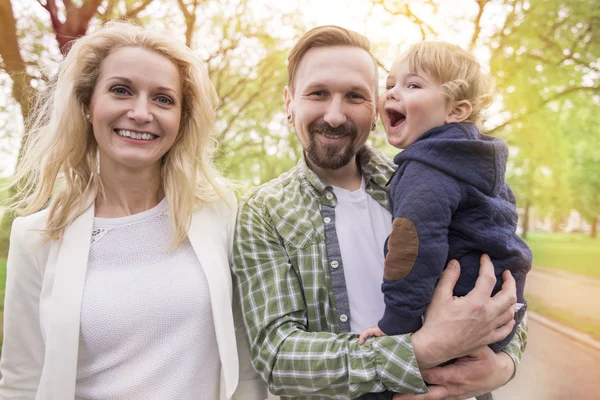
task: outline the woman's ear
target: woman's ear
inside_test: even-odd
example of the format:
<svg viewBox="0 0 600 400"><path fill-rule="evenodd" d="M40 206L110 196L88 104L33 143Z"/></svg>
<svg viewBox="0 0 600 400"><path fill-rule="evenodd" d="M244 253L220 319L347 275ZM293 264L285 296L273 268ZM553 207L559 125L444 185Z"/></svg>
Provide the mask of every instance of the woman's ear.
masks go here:
<svg viewBox="0 0 600 400"><path fill-rule="evenodd" d="M450 109L446 117L445 122L446 123L458 122L462 122L469 118L472 112L472 106L470 102L466 100L462 100L449 105Z"/></svg>

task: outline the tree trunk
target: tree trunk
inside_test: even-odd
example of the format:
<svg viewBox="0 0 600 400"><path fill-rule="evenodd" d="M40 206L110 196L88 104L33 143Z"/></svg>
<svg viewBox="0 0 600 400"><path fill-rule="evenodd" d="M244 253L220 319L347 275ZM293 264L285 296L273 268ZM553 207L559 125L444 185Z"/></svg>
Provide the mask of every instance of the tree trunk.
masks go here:
<svg viewBox="0 0 600 400"><path fill-rule="evenodd" d="M522 228L523 228L522 234L522 238L525 240L527 237L529 226L530 207L531 205L529 200L527 200L525 206Z"/></svg>

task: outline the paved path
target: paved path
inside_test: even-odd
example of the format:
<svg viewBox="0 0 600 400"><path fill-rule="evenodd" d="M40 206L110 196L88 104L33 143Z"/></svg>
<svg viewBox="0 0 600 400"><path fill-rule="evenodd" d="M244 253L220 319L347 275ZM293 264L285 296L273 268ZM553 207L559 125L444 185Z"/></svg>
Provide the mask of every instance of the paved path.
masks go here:
<svg viewBox="0 0 600 400"><path fill-rule="evenodd" d="M600 352L573 340L530 319L528 347L517 375L510 383L495 392L495 400L583 400L600 399Z"/></svg>
<svg viewBox="0 0 600 400"><path fill-rule="evenodd" d="M584 317L594 320L600 325L600 280L549 268L539 267L535 266L528 275L525 292L526 297L529 294L543 302L544 306L553 307L569 310L573 315Z"/></svg>

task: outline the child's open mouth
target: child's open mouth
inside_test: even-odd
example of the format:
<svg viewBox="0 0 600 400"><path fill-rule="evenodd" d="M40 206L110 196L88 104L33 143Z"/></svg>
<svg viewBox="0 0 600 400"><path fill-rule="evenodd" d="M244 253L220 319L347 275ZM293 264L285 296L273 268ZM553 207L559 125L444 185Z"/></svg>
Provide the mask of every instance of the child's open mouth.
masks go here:
<svg viewBox="0 0 600 400"><path fill-rule="evenodd" d="M390 121L390 125L393 127L396 127L400 125L406 119L405 115L399 112L392 110L386 110L388 117Z"/></svg>

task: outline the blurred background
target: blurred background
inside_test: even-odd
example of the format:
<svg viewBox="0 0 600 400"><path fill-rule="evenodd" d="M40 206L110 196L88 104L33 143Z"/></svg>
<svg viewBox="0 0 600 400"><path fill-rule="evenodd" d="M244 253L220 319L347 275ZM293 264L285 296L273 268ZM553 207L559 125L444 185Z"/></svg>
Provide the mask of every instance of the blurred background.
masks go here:
<svg viewBox="0 0 600 400"><path fill-rule="evenodd" d="M23 126L32 108L34 96L57 73L57 64L68 51L70 40L93 31L107 21L122 18L170 34L174 39L186 42L206 64L220 98L215 136L219 144L217 163L227 176L241 182L246 189L272 179L293 166L302 154L296 138L284 120L283 88L287 81L286 59L290 48L305 31L318 25L335 24L368 35L380 68L380 88L395 57L414 41L442 39L472 50L495 80L495 102L486 114L485 131L506 140L511 150L506 178L517 196L520 219L519 232L533 250L535 268L529 276L526 292L531 308L529 346L517 378L498 392L496 399L589 399L598 397L600 370L600 243L598 236L600 217L600 4L594 0L405 0L292 0L286 1L267 0L0 0L0 184L7 184L18 166L21 144L27 139ZM13 216L4 213L5 205L0 207L0 314L3 304L9 231ZM372 144L391 156L397 151L386 144L382 127L370 136ZM10 187L2 186L0 201L5 201L10 194Z"/></svg>

